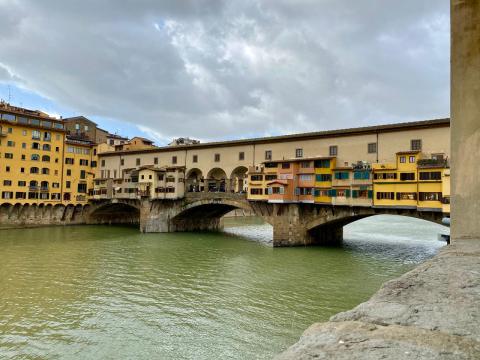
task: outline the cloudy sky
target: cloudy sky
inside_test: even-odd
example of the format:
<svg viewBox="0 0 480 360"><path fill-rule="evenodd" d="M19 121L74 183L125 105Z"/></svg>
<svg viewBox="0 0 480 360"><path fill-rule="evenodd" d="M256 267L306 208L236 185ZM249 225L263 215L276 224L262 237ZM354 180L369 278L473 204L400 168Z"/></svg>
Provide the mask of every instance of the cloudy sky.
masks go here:
<svg viewBox="0 0 480 360"><path fill-rule="evenodd" d="M290 133L444 117L449 116L449 0L90 0L0 0L0 97L25 107L41 109L55 115L85 115L111 131L129 135L138 134L154 138L160 145L177 136L190 136L204 141Z"/></svg>

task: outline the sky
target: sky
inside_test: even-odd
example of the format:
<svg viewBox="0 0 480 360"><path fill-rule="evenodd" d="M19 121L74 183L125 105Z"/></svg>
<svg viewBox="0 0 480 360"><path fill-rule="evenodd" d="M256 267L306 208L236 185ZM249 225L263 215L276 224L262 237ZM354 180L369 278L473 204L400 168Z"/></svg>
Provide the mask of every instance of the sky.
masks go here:
<svg viewBox="0 0 480 360"><path fill-rule="evenodd" d="M116 0L0 0L0 97L18 106L42 110L52 115L65 117L84 115L111 132L129 136L139 135L150 138L162 146L177 137L190 137L206 141L274 135L449 117L449 0Z"/></svg>

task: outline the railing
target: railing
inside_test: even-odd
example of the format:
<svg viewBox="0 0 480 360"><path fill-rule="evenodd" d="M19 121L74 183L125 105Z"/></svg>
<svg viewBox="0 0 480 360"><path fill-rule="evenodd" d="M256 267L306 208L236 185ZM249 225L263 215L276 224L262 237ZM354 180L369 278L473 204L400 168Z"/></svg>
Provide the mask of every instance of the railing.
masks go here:
<svg viewBox="0 0 480 360"><path fill-rule="evenodd" d="M447 167L449 166L448 161L447 159L421 159L417 161L417 164L418 168L440 167Z"/></svg>

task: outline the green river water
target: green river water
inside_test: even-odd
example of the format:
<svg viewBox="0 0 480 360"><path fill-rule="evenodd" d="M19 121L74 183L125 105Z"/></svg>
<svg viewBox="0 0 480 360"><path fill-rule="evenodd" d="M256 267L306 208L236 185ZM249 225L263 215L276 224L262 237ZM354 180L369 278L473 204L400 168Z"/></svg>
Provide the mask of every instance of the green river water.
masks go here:
<svg viewBox="0 0 480 360"><path fill-rule="evenodd" d="M345 228L345 242L342 248L272 248L269 244L272 228L256 219L228 219L224 233L141 234L135 228L98 226L54 227L12 230L0 230L0 359L268 359L294 343L308 326L315 322L324 321L337 312L349 309L366 300L386 281L410 270L417 264L435 254L442 245L435 237L446 228L426 222L398 217L379 216L360 221Z"/></svg>

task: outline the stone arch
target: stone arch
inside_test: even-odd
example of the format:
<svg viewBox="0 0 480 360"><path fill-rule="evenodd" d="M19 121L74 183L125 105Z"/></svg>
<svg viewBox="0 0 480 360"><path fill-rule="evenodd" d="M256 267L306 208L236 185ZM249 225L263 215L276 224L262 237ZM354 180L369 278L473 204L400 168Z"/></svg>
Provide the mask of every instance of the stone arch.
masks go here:
<svg viewBox="0 0 480 360"><path fill-rule="evenodd" d="M244 166L237 166L232 172L230 178L230 186L231 192L238 193L242 193L246 192L246 190L247 180L246 182L247 176L248 168Z"/></svg>
<svg viewBox="0 0 480 360"><path fill-rule="evenodd" d="M216 167L217 168L213 168L208 172L206 182L207 180L207 190L210 192L226 192L227 190L227 177L226 173L223 169Z"/></svg>
<svg viewBox="0 0 480 360"><path fill-rule="evenodd" d="M204 190L204 179L203 174L201 170L197 168L192 168L187 172L186 177L186 191L189 192L203 192Z"/></svg>
<svg viewBox="0 0 480 360"><path fill-rule="evenodd" d="M139 224L140 220L140 205L135 202L123 201L108 201L102 203L96 204L87 208L85 212L87 223L92 224Z"/></svg>
<svg viewBox="0 0 480 360"><path fill-rule="evenodd" d="M170 231L194 231L203 230L216 231L222 228L221 218L228 213L236 209L242 209L248 211L253 211L249 203L245 201L226 199L210 199L208 200L200 200L187 204L180 209L175 216L172 217L170 221Z"/></svg>

